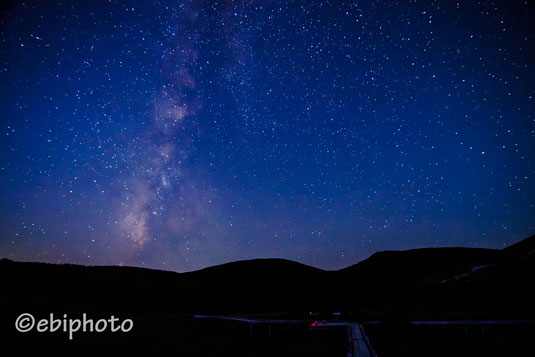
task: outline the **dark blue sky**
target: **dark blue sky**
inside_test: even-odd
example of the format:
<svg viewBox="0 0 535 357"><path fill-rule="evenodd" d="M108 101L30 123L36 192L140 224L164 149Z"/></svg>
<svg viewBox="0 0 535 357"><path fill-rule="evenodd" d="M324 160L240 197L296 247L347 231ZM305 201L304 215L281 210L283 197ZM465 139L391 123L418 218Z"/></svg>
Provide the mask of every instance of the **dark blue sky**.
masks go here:
<svg viewBox="0 0 535 357"><path fill-rule="evenodd" d="M96 264L124 264L184 271L233 260L261 257L282 257L329 269L350 265L379 250L439 246L503 247L535 233L535 69L533 4L527 1L246 1L96 1L15 1L3 6L0 25L0 256L18 260Z"/></svg>

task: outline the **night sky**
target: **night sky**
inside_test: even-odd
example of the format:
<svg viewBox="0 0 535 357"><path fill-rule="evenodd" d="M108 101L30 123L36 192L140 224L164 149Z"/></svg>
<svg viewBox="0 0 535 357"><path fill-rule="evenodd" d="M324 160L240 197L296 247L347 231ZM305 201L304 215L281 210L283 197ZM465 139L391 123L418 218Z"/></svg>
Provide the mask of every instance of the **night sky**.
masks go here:
<svg viewBox="0 0 535 357"><path fill-rule="evenodd" d="M535 233L535 94L534 7L531 1L400 0L326 1L12 1L2 6L0 32L0 256L16 260L106 265L119 264L185 271L236 260L279 256L330 270L351 265L380 250L448 246L501 248Z"/></svg>

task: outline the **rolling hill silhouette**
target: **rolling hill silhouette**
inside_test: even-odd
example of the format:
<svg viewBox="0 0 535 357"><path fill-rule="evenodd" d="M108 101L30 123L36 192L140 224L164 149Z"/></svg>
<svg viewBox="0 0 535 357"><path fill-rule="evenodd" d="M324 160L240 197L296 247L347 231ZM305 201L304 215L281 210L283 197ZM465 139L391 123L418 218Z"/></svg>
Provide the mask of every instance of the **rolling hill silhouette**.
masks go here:
<svg viewBox="0 0 535 357"><path fill-rule="evenodd" d="M337 271L326 271L284 259L259 259L234 262L207 268L198 271L183 273L128 267L15 262L7 259L0 260L0 272L3 283L2 302L14 316L22 311L119 312L141 314L229 314L280 313L299 314L311 311L340 311L357 314L378 313L392 307L405 311L419 311L430 316L439 310L488 317L500 316L523 318L533 315L532 303L535 299L531 286L535 274L535 235L525 240L501 250L470 248L428 248L403 251L386 251L377 253L357 264Z"/></svg>

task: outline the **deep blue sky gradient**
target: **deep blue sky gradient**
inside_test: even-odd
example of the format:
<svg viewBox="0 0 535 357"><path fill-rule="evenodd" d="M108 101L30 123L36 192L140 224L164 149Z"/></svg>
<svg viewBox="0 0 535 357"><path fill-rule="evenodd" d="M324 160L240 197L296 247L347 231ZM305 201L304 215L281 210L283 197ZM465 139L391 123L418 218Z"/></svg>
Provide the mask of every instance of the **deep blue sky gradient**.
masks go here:
<svg viewBox="0 0 535 357"><path fill-rule="evenodd" d="M330 270L350 265L379 250L439 246L503 247L535 233L535 106L534 7L529 1L369 1L63 1L13 1L2 8L0 27L0 256L21 260L99 264L124 264L184 271L234 260L261 257L283 257Z"/></svg>

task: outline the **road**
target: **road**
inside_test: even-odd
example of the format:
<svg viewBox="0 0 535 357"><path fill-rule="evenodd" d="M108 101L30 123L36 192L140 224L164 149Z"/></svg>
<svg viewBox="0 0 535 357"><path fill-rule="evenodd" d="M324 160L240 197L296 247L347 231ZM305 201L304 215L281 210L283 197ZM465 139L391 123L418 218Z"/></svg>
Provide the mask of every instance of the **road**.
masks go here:
<svg viewBox="0 0 535 357"><path fill-rule="evenodd" d="M347 357L376 357L374 351L369 348L370 344L368 339L361 324L350 322L325 322L320 325L318 325L311 327L319 330L325 328L330 328L334 327L338 328L346 326L348 331L348 348ZM256 324L265 324L269 325L274 324L279 324L298 323L303 321L301 320L282 320L260 319L251 319L235 317L215 316L195 315L194 317L198 319L217 319L235 321L246 323L251 327L251 336L252 334L252 326Z"/></svg>
<svg viewBox="0 0 535 357"><path fill-rule="evenodd" d="M370 351L366 342L366 338L363 334L363 330L361 325L357 323L348 323L348 337L349 343L347 357L370 357L374 356L374 352Z"/></svg>

